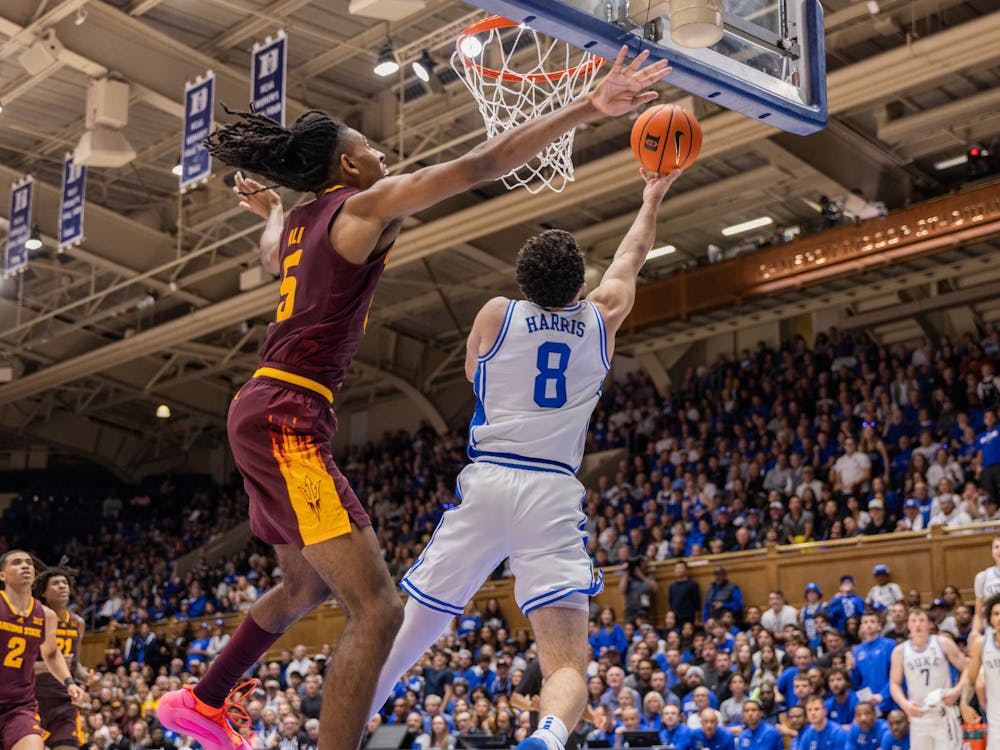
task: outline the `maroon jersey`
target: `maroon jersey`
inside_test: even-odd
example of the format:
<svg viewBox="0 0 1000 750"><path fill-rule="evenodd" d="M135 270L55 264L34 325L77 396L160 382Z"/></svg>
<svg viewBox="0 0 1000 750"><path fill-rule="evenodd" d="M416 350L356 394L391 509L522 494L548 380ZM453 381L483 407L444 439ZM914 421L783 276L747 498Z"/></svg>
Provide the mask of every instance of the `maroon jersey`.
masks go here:
<svg viewBox="0 0 1000 750"><path fill-rule="evenodd" d="M32 696L35 686L35 662L39 659L40 648L45 638L45 618L43 605L33 597L27 613L20 613L11 604L5 591L0 591L0 704L10 704L23 703L26 697Z"/></svg>
<svg viewBox="0 0 1000 750"><path fill-rule="evenodd" d="M336 392L340 388L347 369L362 340L374 292L388 258L388 252L382 253L360 265L347 261L330 245L329 228L343 204L358 189L337 187L311 202L293 209L286 218L280 248L281 287L275 322L270 324L261 352L261 364L312 379Z"/></svg>
<svg viewBox="0 0 1000 750"><path fill-rule="evenodd" d="M84 627L84 620L79 616L67 610L64 617L58 620L56 628L56 638L57 646L63 655L69 668L71 676L76 674L81 640ZM35 694L40 706L40 710L44 713L47 706L69 701L68 689L46 670L45 672L37 674Z"/></svg>

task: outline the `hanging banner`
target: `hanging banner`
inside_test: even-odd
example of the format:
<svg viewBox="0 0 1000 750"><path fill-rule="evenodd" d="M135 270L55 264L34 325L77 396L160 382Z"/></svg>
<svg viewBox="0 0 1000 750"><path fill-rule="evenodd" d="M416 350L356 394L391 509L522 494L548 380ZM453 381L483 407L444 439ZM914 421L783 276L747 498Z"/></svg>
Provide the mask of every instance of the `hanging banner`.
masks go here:
<svg viewBox="0 0 1000 750"><path fill-rule="evenodd" d="M26 244L31 234L31 211L33 182L31 175L18 182L13 183L11 196L9 218L10 216L9 231L5 251L4 275L8 276L25 270L27 266L28 254Z"/></svg>
<svg viewBox="0 0 1000 750"><path fill-rule="evenodd" d="M287 38L284 30L279 30L274 38L268 36L263 43L255 43L252 50L251 97L254 112L271 119L284 127L285 121L287 46Z"/></svg>
<svg viewBox="0 0 1000 750"><path fill-rule="evenodd" d="M211 157L201 142L211 133L214 96L214 72L208 71L204 77L200 76L185 85L185 98L180 187L182 193L195 186L208 180L211 173Z"/></svg>
<svg viewBox="0 0 1000 750"><path fill-rule="evenodd" d="M80 244L83 238L85 191L87 168L83 165L73 162L73 153L66 152L64 161L60 207L59 242L59 252L63 251L68 247Z"/></svg>

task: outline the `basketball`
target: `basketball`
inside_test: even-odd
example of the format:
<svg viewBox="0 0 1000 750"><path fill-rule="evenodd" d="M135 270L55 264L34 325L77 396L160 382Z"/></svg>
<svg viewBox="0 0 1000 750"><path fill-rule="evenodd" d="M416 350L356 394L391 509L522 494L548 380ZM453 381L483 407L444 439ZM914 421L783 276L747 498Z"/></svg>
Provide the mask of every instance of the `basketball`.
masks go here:
<svg viewBox="0 0 1000 750"><path fill-rule="evenodd" d="M675 169L686 169L697 159L702 143L702 131L699 123L693 114L677 105L666 104L651 107L640 114L633 127L631 135L631 147L637 159L644 168L654 173L667 173Z"/></svg>

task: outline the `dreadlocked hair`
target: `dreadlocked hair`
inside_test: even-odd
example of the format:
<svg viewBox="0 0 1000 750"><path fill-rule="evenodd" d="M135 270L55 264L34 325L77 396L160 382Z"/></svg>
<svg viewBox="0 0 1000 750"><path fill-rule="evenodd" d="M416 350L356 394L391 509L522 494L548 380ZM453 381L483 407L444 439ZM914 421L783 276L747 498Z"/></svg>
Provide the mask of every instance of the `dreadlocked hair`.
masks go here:
<svg viewBox="0 0 1000 750"><path fill-rule="evenodd" d="M543 307L562 307L571 303L578 293L584 281L584 261L573 235L565 231L552 229L545 231L528 239L519 252L516 263L516 280L524 296L530 301Z"/></svg>
<svg viewBox="0 0 1000 750"><path fill-rule="evenodd" d="M45 601L45 593L49 582L52 578L59 577L65 577L70 584L79 572L79 570L66 566L69 558L64 554L58 564L50 567L45 567L37 574L33 589L34 596ZM36 563L36 570L40 569Z"/></svg>
<svg viewBox="0 0 1000 750"><path fill-rule="evenodd" d="M233 111L222 105L226 112L240 119L217 129L203 141L208 152L228 165L260 175L276 185L264 189L280 186L301 192L316 192L322 189L328 180L331 157L339 148L346 126L323 111L313 110L303 113L288 129L258 113Z"/></svg>

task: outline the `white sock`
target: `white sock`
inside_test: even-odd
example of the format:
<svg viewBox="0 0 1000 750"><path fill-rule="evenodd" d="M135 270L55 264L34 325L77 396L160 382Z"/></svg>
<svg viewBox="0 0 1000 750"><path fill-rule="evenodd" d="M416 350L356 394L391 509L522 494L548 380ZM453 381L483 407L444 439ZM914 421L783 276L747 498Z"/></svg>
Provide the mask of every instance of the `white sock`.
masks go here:
<svg viewBox="0 0 1000 750"><path fill-rule="evenodd" d="M552 715L547 715L539 720L538 729L531 735L544 741L549 750L564 750L568 737L568 731L565 725L559 718Z"/></svg>

